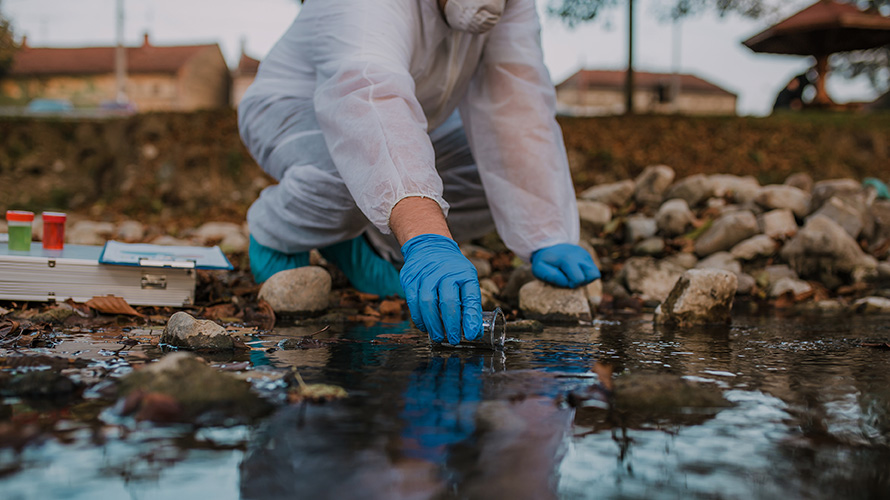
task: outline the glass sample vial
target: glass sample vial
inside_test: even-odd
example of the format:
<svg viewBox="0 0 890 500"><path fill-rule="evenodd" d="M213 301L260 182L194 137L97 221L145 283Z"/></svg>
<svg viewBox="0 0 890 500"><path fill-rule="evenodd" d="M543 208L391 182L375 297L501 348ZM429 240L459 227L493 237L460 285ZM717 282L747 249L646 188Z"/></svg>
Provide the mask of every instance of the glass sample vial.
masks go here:
<svg viewBox="0 0 890 500"><path fill-rule="evenodd" d="M482 335L471 341L462 339L458 347L465 346L498 350L502 349L504 345L506 336L506 322L505 317L500 308L496 308L491 311L483 311L482 316ZM450 346L446 342L444 346Z"/></svg>
<svg viewBox="0 0 890 500"><path fill-rule="evenodd" d="M54 212L43 212L42 215L44 231L42 245L44 250L62 250L64 246L64 238L66 217L66 213Z"/></svg>
<svg viewBox="0 0 890 500"><path fill-rule="evenodd" d="M8 225L8 248L12 251L30 251L32 232L32 224L34 217L33 212L27 211L8 210L6 213L6 218Z"/></svg>

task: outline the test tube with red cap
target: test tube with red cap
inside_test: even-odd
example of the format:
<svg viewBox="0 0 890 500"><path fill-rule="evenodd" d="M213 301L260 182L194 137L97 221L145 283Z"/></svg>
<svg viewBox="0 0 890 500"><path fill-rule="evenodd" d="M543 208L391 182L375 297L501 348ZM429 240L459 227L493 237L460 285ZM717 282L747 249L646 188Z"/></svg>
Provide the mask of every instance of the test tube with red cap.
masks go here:
<svg viewBox="0 0 890 500"><path fill-rule="evenodd" d="M57 212L45 212L42 213L43 225L43 238L42 245L44 250L62 250L64 246L64 242L65 224L67 216L65 213Z"/></svg>

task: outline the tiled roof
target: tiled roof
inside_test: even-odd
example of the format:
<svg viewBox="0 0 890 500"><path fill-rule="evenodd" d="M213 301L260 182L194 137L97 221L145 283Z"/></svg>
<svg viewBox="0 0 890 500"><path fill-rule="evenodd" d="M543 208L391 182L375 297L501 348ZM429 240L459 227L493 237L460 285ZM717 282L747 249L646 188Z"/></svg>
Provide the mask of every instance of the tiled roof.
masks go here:
<svg viewBox="0 0 890 500"><path fill-rule="evenodd" d="M590 88L619 90L624 88L626 76L626 70L580 70L556 86L558 88L577 88L586 89ZM688 74L679 74L681 89L685 92L692 91L702 93L720 94L735 96L735 94L694 75ZM657 73L634 71L634 86L639 89L650 88L655 88L659 86L670 86L675 75L671 73Z"/></svg>
<svg viewBox="0 0 890 500"><path fill-rule="evenodd" d="M240 76L243 75L256 75L259 67L260 61L249 56L248 56L242 52L237 69L235 70L235 74Z"/></svg>
<svg viewBox="0 0 890 500"><path fill-rule="evenodd" d="M17 52L10 72L10 76L65 75L102 74L115 72L115 47L53 48L38 48L25 46ZM176 73L187 61L200 52L209 48L217 48L217 44L207 45L177 46L154 46L147 43L139 47L126 47L127 73Z"/></svg>

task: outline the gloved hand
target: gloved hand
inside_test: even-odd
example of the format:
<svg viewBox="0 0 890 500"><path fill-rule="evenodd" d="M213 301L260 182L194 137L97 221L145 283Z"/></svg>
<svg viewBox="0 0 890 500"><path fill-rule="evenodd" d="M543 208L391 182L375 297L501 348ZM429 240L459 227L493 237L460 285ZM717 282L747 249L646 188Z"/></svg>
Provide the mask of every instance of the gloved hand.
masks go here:
<svg viewBox="0 0 890 500"><path fill-rule="evenodd" d="M589 253L580 246L571 244L559 244L540 249L533 253L531 259L533 276L541 280L557 286L568 288L576 288L600 278L600 273Z"/></svg>
<svg viewBox="0 0 890 500"><path fill-rule="evenodd" d="M457 244L449 238L435 234L424 234L413 237L401 247L405 262L400 273L400 279L413 322L422 331L427 332L433 342L442 342L447 337L449 343L458 344L461 339L461 329L466 340L474 340L481 334L482 324L481 292L475 267L462 254Z"/></svg>

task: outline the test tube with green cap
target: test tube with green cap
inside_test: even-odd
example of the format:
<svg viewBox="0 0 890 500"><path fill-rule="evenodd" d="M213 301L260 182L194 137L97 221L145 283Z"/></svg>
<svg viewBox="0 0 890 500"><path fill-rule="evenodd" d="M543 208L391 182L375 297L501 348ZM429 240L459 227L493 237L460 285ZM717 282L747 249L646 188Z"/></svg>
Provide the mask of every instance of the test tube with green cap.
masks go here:
<svg viewBox="0 0 890 500"><path fill-rule="evenodd" d="M6 214L6 218L8 225L8 248L12 251L21 251L26 252L30 250L32 235L32 224L34 217L34 213L29 211L11 210L7 210Z"/></svg>

